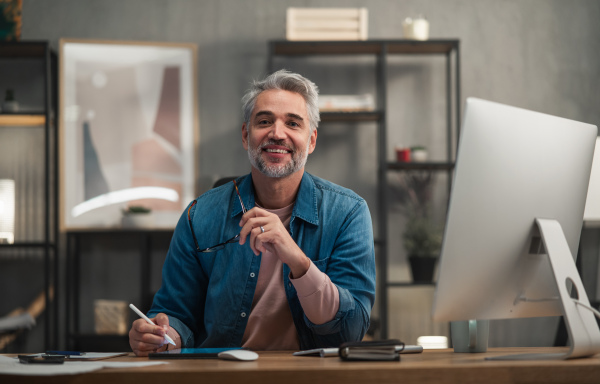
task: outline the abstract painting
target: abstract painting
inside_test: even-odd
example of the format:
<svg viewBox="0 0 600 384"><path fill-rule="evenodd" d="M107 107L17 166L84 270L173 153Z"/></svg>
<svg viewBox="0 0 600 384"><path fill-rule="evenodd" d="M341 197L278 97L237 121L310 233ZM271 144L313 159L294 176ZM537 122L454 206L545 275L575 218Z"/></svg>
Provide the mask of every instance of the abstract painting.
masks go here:
<svg viewBox="0 0 600 384"><path fill-rule="evenodd" d="M99 41L64 39L60 42L61 198L61 230L120 227L122 211L132 206L142 206L151 210L155 228L173 228L185 207L194 197L195 169L195 151L198 141L198 125L196 95L196 45L187 44Z"/></svg>
<svg viewBox="0 0 600 384"><path fill-rule="evenodd" d="M16 41L20 40L22 23L22 0L0 0L0 40L9 41Z"/></svg>

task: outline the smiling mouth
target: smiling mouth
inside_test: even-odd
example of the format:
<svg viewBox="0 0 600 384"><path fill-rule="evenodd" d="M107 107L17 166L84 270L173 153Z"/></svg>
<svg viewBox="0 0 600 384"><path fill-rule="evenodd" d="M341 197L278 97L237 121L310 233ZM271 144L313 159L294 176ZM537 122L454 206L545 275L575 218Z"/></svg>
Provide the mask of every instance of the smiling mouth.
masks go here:
<svg viewBox="0 0 600 384"><path fill-rule="evenodd" d="M282 149L274 149L266 148L262 150L269 153L278 153L282 154L291 153L291 151Z"/></svg>

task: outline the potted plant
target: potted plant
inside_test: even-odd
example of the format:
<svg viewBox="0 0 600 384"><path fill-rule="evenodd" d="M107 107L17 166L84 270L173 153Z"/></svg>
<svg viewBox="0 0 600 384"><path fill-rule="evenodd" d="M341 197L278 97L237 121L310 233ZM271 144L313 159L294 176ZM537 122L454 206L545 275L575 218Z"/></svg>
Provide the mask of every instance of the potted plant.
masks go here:
<svg viewBox="0 0 600 384"><path fill-rule="evenodd" d="M437 229L427 216L413 215L408 219L402 238L404 247L407 252L414 283L431 283L433 280L434 271L441 247L442 239L441 231Z"/></svg>
<svg viewBox="0 0 600 384"><path fill-rule="evenodd" d="M412 161L417 162L426 162L428 158L428 154L427 149L423 146L414 146L410 148L411 153L410 156Z"/></svg>
<svg viewBox="0 0 600 384"><path fill-rule="evenodd" d="M122 209L122 227L127 228L150 228L154 226L154 219L151 213L151 209L143 206L130 206L126 209Z"/></svg>
<svg viewBox="0 0 600 384"><path fill-rule="evenodd" d="M400 175L400 185L393 185L394 195L397 199L407 220L402 233L403 245L407 253L414 282L419 283L432 283L434 271L440 252L442 239L442 232L432 219L430 212L433 178L432 172L428 171L421 172L411 172Z"/></svg>

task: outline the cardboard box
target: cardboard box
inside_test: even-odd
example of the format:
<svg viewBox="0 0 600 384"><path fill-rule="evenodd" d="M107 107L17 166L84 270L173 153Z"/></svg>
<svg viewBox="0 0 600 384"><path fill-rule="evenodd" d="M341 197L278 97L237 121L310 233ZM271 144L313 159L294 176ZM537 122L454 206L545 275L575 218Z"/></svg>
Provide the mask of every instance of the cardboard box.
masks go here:
<svg viewBox="0 0 600 384"><path fill-rule="evenodd" d="M127 302L123 301L109 300L95 300L94 303L95 325L95 330L97 334L126 335L129 330L129 311Z"/></svg>

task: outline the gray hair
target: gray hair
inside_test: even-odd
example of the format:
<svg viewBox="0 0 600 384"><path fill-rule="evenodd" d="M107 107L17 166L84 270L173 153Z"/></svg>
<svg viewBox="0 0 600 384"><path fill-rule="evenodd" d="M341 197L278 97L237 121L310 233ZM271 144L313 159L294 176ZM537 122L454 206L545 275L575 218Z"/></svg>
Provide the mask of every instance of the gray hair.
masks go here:
<svg viewBox="0 0 600 384"><path fill-rule="evenodd" d="M250 88L242 98L243 119L246 124L248 124L257 99L260 94L265 91L275 89L288 91L300 94L305 99L311 132L319 126L320 118L318 104L318 88L313 82L298 74L285 70L280 70L273 73L261 81L253 81Z"/></svg>

